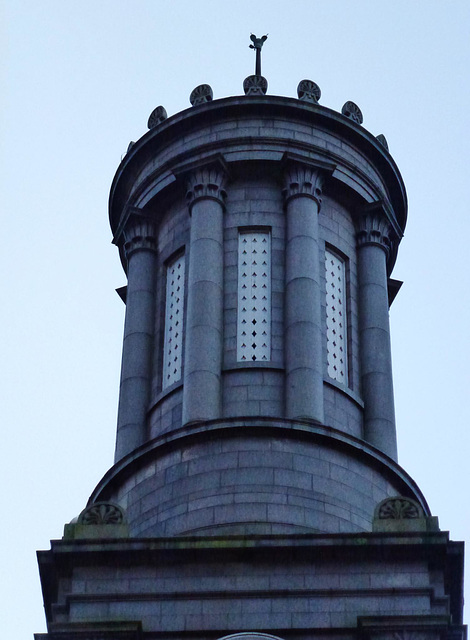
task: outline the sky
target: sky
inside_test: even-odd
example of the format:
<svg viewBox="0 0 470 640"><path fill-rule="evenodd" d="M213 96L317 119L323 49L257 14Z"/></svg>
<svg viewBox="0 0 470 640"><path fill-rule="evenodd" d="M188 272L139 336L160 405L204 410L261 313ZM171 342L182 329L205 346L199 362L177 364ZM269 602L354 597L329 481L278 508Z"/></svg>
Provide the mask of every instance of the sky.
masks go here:
<svg viewBox="0 0 470 640"><path fill-rule="evenodd" d="M296 97L297 82L307 77L322 88L321 104L339 111L346 100L356 101L364 114L364 127L374 134L384 133L407 186L410 214L393 276L405 282L391 309L391 323L399 462L419 484L443 530L450 530L453 540L470 540L469 478L470 314L469 236L470 10L469 0L329 0L254 1L187 0L4 0L0 8L1 88L0 156L2 312L0 318L0 404L2 411L3 462L0 473L3 520L0 536L0 597L4 638L19 640L46 631L35 552L62 536L63 527L85 507L89 494L113 461L124 307L114 290L126 283L108 225L107 201L112 178L129 143L147 132L147 118L162 103L170 116L188 107L191 90L201 83L211 84L215 98L242 94L243 79L254 72L254 56L248 45L250 33L270 35L263 49L263 75L268 79L268 94Z"/></svg>

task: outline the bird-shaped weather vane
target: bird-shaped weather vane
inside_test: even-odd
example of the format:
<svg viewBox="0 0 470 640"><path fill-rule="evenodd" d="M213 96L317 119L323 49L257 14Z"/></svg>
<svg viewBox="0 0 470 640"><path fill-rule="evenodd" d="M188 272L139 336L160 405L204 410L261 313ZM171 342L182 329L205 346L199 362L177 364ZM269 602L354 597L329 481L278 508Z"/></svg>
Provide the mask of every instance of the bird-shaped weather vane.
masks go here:
<svg viewBox="0 0 470 640"><path fill-rule="evenodd" d="M262 47L268 36L266 35L262 36L261 38L257 38L254 34L251 34L250 37L252 44L248 46L256 51L255 75L261 76L261 51Z"/></svg>

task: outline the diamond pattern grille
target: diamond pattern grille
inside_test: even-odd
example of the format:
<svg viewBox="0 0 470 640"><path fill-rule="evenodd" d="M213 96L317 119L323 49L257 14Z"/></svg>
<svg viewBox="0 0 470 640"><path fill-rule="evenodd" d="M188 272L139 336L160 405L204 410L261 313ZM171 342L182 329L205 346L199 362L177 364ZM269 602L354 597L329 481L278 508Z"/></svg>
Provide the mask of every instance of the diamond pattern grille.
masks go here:
<svg viewBox="0 0 470 640"><path fill-rule="evenodd" d="M250 361L269 361L271 352L271 257L270 236L268 232L255 231L239 233L238 268L238 306L237 329L237 360L241 362Z"/></svg>
<svg viewBox="0 0 470 640"><path fill-rule="evenodd" d="M184 281L185 259L184 254L176 259L167 266L166 281L166 302L164 348L163 377L163 389L181 379L182 363L183 326L184 306Z"/></svg>
<svg viewBox="0 0 470 640"><path fill-rule="evenodd" d="M346 292L345 269L345 261L326 249L325 254L326 288L326 317L327 339L327 353L328 375L333 379L344 384L348 383L347 370L347 321L345 296Z"/></svg>

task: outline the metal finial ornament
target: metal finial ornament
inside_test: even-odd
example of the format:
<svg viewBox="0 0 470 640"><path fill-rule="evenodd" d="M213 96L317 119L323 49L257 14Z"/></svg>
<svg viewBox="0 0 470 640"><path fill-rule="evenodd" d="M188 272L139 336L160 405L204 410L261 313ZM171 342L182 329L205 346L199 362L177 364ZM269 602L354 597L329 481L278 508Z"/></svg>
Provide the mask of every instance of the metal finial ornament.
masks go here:
<svg viewBox="0 0 470 640"><path fill-rule="evenodd" d="M255 75L261 76L261 51L262 47L268 36L269 35L265 35L258 39L254 34L251 34L250 37L252 44L248 46L256 51Z"/></svg>

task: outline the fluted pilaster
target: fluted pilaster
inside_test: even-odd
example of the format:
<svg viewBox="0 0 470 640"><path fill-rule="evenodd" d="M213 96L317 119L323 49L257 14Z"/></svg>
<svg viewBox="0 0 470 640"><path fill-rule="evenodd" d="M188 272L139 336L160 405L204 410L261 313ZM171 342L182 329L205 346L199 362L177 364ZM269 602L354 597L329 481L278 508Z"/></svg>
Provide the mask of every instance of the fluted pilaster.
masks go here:
<svg viewBox="0 0 470 640"><path fill-rule="evenodd" d="M321 170L299 163L291 163L285 170L284 179L285 185L283 191L287 218L285 310L286 416L290 418L307 417L323 423L323 379L321 323L320 264L319 260L318 217L324 178Z"/></svg>
<svg viewBox="0 0 470 640"><path fill-rule="evenodd" d="M364 438L396 461L397 452L392 373L386 260L391 246L391 227L381 207L364 214L357 223L358 270L359 320L362 391L364 402Z"/></svg>
<svg viewBox="0 0 470 640"><path fill-rule="evenodd" d="M186 333L184 365L183 424L197 420L217 419L221 414L221 375L223 344L223 218L225 194L225 174L223 168L218 164L196 169L188 178L187 200L191 216Z"/></svg>
<svg viewBox="0 0 470 640"><path fill-rule="evenodd" d="M121 240L124 244L124 249L128 265L128 278L120 389L116 449L115 459L118 460L142 444L146 438L146 416L149 405L152 361L151 357L154 334L155 308L155 281L157 268L156 241L156 229L154 220L136 209L129 217L123 231Z"/></svg>

